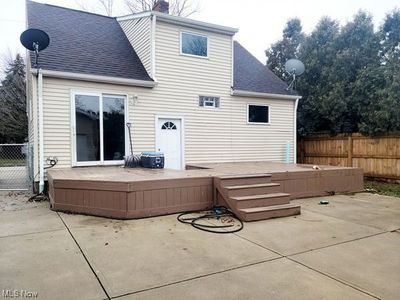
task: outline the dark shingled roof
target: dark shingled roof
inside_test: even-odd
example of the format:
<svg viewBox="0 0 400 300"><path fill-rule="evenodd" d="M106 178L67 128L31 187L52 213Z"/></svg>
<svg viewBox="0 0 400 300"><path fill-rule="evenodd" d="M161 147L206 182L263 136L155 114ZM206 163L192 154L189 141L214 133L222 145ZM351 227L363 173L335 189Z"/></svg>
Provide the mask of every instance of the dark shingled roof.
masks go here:
<svg viewBox="0 0 400 300"><path fill-rule="evenodd" d="M236 90L240 90L263 93L290 95L298 95L293 91L286 90L288 86L285 82L278 77L269 69L250 53L241 45L235 41L234 44L234 84L233 88Z"/></svg>
<svg viewBox="0 0 400 300"><path fill-rule="evenodd" d="M115 18L108 17L61 7L27 1L28 28L36 28L44 30L50 37L50 44L48 48L40 52L39 62L41 69L97 75L152 81L141 62ZM31 53L32 62L34 60Z"/></svg>
<svg viewBox="0 0 400 300"><path fill-rule="evenodd" d="M42 69L58 71L98 75L152 81L140 60L117 21L116 18L45 4L27 1L28 15L28 27L41 29L47 32L50 37L50 46L40 53L39 63ZM296 95L296 92L286 91L287 85L271 71L237 42L234 42L234 89L253 92L290 95ZM34 61L32 52L30 61Z"/></svg>

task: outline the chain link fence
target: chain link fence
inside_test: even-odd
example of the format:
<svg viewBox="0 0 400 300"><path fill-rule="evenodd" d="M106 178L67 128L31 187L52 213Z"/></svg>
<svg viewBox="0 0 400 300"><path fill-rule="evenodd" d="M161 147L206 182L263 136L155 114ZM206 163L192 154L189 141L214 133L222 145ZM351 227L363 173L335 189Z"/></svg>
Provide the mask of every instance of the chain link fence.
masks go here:
<svg viewBox="0 0 400 300"><path fill-rule="evenodd" d="M32 169L33 164L32 159L32 148L29 144L25 143L26 144L0 144L0 190L29 190L31 187L31 182L33 182Z"/></svg>

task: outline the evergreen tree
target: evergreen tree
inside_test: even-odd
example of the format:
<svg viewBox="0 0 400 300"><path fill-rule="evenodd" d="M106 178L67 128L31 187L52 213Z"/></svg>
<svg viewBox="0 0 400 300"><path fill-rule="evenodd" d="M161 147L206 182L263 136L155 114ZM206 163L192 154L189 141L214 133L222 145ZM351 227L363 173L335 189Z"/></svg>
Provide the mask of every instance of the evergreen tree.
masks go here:
<svg viewBox="0 0 400 300"><path fill-rule="evenodd" d="M288 21L283 31L283 38L277 42L272 45L269 49L265 51L267 58L267 64L270 69L279 77L284 80L288 79L288 74L285 73L284 66L285 62L289 59L297 57L299 46L305 36L302 32L301 20L297 18L293 18Z"/></svg>
<svg viewBox="0 0 400 300"><path fill-rule="evenodd" d="M299 93L304 97L299 101L298 123L299 135L305 135L311 132L325 130L330 127L330 122L325 117L326 112L333 118L340 116L342 110L333 110L330 106L329 100L327 98L332 89L332 85L330 84L332 68L335 63L336 55L335 42L339 34L339 26L337 22L327 17L323 17L309 36L307 36L300 48L299 55L299 59L305 64L306 68L305 73L299 78L298 89Z"/></svg>
<svg viewBox="0 0 400 300"><path fill-rule="evenodd" d="M358 105L358 112L360 116L359 129L361 133L369 135L377 135L400 130L400 10L395 10L387 15L383 25L377 35L380 40L380 46L381 62L379 66L371 65L360 73L353 91L353 99Z"/></svg>
<svg viewBox="0 0 400 300"><path fill-rule="evenodd" d="M388 60L400 59L400 9L396 9L387 14L385 20L381 29L379 35L381 42L382 48L381 52L382 56L382 59L384 63ZM396 62L397 61L391 61Z"/></svg>
<svg viewBox="0 0 400 300"><path fill-rule="evenodd" d="M373 28L372 17L367 13L360 11L353 19L340 29L337 22L326 17L321 19L316 28L305 40L300 49L299 58L306 64L306 72L299 81L299 91L303 96L299 106L299 133L303 135L312 132L325 131L335 134L343 132L358 132L361 121L361 110L364 104L360 97L355 97L354 92L355 88L360 86L359 77L367 69L374 69L380 66L379 52L380 44L376 34Z"/></svg>
<svg viewBox="0 0 400 300"><path fill-rule="evenodd" d="M330 108L341 112L333 117L325 111L329 124L329 129L332 133L349 132L356 132L359 130L358 125L360 122L360 104L354 96L354 90L357 79L361 72L368 68L375 68L379 67L379 41L375 33L371 15L364 12L360 11L351 22L347 23L342 29L335 42L336 56L333 67L330 72L330 76L328 84L332 82L332 88L329 95L326 100L329 104Z"/></svg>
<svg viewBox="0 0 400 300"><path fill-rule="evenodd" d="M18 54L14 60L8 63L5 72L5 78L1 81L0 92L0 143L23 143L27 137L27 128L28 130L26 107L26 96L25 73L25 65L22 56Z"/></svg>

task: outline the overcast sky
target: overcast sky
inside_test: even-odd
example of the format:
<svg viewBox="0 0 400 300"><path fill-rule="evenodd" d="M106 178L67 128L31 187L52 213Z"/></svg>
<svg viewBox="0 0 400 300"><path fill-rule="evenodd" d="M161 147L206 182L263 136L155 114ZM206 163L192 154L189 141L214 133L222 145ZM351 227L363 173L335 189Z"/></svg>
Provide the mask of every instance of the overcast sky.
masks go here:
<svg viewBox="0 0 400 300"><path fill-rule="evenodd" d="M399 0L337 0L333 1L301 0L277 0L273 1L263 0L200 0L201 11L190 17L199 20L239 28L239 33L234 37L261 61L265 63L264 50L281 37L282 30L289 18L300 17L305 32L310 32L321 17L326 15L338 20L343 24L350 19L360 8L372 13L376 27L381 25L386 13L400 6ZM9 53L14 55L18 52L25 53L19 42L19 35L25 28L25 0L0 0L0 56ZM36 0L40 2L79 9L78 0ZM124 10L123 0L115 0L117 4L115 10L120 15L127 14ZM97 0L79 0L87 6L94 6Z"/></svg>

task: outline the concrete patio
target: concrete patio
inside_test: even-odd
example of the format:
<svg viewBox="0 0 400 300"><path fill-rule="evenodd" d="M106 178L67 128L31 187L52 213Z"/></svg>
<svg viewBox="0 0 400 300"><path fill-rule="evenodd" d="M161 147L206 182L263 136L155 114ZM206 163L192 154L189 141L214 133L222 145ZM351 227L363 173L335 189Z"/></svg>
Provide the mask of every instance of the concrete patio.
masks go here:
<svg viewBox="0 0 400 300"><path fill-rule="evenodd" d="M236 234L220 235L202 232L176 221L176 215L137 220L121 221L88 216L63 214L50 211L47 203L27 203L24 195L7 195L3 193L0 198L0 298L15 290L38 293L38 299L100 299L115 298L123 300L132 299L398 299L400 292L400 199L364 193L324 197L330 205L319 205L320 197L292 201L302 205L301 216L246 223L243 231Z"/></svg>

